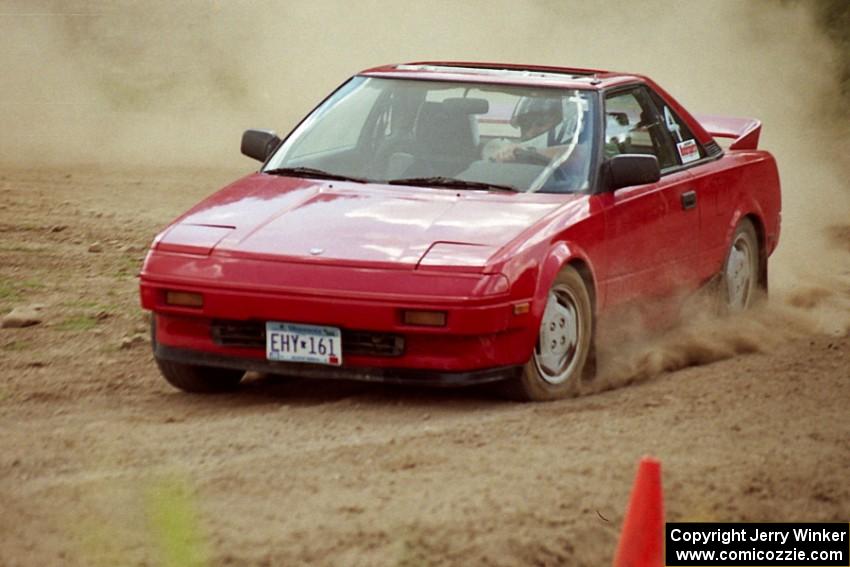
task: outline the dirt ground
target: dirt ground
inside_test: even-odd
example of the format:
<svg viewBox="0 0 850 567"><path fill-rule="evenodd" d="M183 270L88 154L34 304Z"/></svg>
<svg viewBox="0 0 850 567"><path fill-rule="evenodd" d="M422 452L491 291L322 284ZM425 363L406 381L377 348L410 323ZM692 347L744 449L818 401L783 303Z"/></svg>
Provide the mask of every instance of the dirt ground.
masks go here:
<svg viewBox="0 0 850 567"><path fill-rule="evenodd" d="M237 394L200 398L172 390L157 374L144 334L148 324L138 306L136 273L151 237L180 211L242 171L75 169L0 170L0 315L19 305L42 304L42 324L0 332L0 565L259 565L605 565L611 561L638 458L647 453L662 459L668 521L847 521L850 517L850 307L850 285L815 287L773 298L769 307L745 320L702 323L626 350L602 393L576 399L537 405L505 402L485 390L442 391L253 376ZM835 272L846 277L850 264L850 228L836 227L831 237L849 253Z"/></svg>

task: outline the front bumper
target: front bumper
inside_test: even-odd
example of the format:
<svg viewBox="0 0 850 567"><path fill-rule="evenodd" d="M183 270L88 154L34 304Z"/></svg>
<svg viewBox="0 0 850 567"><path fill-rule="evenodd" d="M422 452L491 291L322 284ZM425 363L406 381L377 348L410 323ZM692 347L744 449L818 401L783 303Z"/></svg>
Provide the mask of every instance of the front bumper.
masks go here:
<svg viewBox="0 0 850 567"><path fill-rule="evenodd" d="M303 376L323 376L369 380L458 384L497 380L511 375L529 360L536 340L536 325L530 312L515 313L515 305L529 301L510 297L509 288L481 294L481 290L504 276L484 275L369 270L248 261L240 258L238 268L226 259L189 257L175 254L152 253L142 275L140 292L143 307L155 313L156 353L158 357L195 364L232 367ZM264 336L254 344L234 344L222 341L216 325L223 321L263 329L267 320L339 327L346 334L384 334L403 338L403 349L388 353L343 348L343 363L341 367L275 363L265 360ZM445 327L426 327L404 324L403 309L442 310L448 314ZM177 307L165 304L166 289L203 294L202 308ZM210 275L215 272L228 277L198 279L197 274ZM325 284L308 289L302 283L306 281Z"/></svg>
<svg viewBox="0 0 850 567"><path fill-rule="evenodd" d="M258 359L250 359L171 347L154 342L153 346L154 354L157 358L185 364L230 368L273 374L307 378L336 379L444 387L456 387L487 383L516 377L522 370L522 366L511 366L464 372L441 372L395 368L369 367L337 367L290 363L284 363Z"/></svg>

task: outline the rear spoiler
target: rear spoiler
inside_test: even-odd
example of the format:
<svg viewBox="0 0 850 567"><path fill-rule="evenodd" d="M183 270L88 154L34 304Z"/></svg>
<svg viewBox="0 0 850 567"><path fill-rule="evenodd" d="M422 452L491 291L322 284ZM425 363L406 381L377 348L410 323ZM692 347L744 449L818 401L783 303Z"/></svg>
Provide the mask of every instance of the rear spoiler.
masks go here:
<svg viewBox="0 0 850 567"><path fill-rule="evenodd" d="M759 120L751 118L743 118L709 115L696 115L695 117L702 127L713 137L731 138L735 140L728 148L732 150L757 150L762 125Z"/></svg>

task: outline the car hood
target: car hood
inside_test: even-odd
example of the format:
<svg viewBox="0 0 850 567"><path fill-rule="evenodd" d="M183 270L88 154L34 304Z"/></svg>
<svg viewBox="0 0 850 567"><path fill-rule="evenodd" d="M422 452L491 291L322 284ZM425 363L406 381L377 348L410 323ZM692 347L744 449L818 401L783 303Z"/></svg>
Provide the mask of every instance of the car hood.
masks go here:
<svg viewBox="0 0 850 567"><path fill-rule="evenodd" d="M258 257L275 260L306 261L340 264L368 264L384 267L412 269L418 266L467 268L480 267L499 249L541 218L576 197L569 195L520 194L320 181L256 174L240 180L200 204L180 219L162 239L165 245L178 239L209 238L208 251L215 254Z"/></svg>

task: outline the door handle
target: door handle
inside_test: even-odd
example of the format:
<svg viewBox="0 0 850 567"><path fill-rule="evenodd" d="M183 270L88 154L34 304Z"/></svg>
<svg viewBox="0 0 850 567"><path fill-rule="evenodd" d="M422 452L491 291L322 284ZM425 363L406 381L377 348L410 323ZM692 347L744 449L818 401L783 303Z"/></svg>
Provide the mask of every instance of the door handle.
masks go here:
<svg viewBox="0 0 850 567"><path fill-rule="evenodd" d="M681 198L682 210L688 210L696 208L697 204L697 195L695 191L692 190L681 193Z"/></svg>

